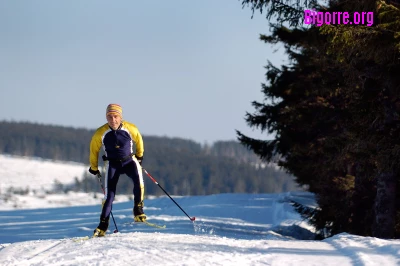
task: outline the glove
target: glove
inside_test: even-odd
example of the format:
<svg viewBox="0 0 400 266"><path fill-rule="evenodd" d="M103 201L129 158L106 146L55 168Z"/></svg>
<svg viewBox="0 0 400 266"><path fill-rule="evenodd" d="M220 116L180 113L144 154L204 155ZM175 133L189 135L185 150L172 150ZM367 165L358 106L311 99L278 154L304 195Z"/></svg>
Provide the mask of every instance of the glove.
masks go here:
<svg viewBox="0 0 400 266"><path fill-rule="evenodd" d="M101 174L100 173L100 171L98 170L92 170L90 167L88 171L92 174L95 175Z"/></svg>
<svg viewBox="0 0 400 266"><path fill-rule="evenodd" d="M135 155L136 158L140 165L142 165L143 157L144 156L140 157Z"/></svg>

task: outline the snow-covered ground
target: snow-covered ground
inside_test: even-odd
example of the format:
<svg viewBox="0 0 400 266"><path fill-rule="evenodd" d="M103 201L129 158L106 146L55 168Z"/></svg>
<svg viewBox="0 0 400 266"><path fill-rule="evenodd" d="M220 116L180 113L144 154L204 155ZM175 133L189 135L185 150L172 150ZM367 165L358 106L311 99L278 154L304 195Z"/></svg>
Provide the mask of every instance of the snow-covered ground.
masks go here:
<svg viewBox="0 0 400 266"><path fill-rule="evenodd" d="M69 184L74 182L75 177L81 179L85 171L89 168L88 165L70 162L56 162L49 160L38 158L29 158L6 155L0 155L0 175L1 179L0 192L4 192L11 187L24 189L28 188L31 190L51 189L52 187L57 181L63 184Z"/></svg>
<svg viewBox="0 0 400 266"><path fill-rule="evenodd" d="M50 194L45 191L52 191L55 184L69 185L74 183L76 178L81 181L84 173L88 170L89 166L82 164L71 162L54 161L38 158L29 158L14 156L0 154L0 176L1 180L0 187L0 210L25 209L38 208L38 206L50 207L73 206L97 204L102 196L101 189L99 185L99 192L90 194L75 192L70 192L67 194ZM11 194L7 193L12 187L14 191L23 190L28 190L29 194L23 195ZM123 202L129 200L129 196L121 195L116 196L116 202Z"/></svg>
<svg viewBox="0 0 400 266"><path fill-rule="evenodd" d="M288 203L289 198L307 204L313 204L313 194L302 192L275 194L223 194L204 196L181 197L173 196L177 203L192 217L197 217L194 223L167 197L150 198L145 200L145 212L150 222L166 225L166 229L159 229L132 222L132 202L127 200L114 204L113 213L119 233L112 233L115 229L115 225L111 220L108 237L84 240L78 237L89 236L98 223L101 199L83 195L79 203L75 202L77 195L73 194L58 195L58 199L50 205L47 200L31 200L24 205L20 199L19 209L0 211L0 265L134 265L138 264L155 265L322 265L353 265L357 266L388 265L400 265L400 240L385 240L369 237L361 237L344 233L321 241L312 240L312 228L304 222ZM21 165L8 156L9 164L18 167L20 175L26 177L28 172L33 172L28 159L15 158ZM2 183L8 172L2 168L1 177ZM4 166L4 156L0 156L0 164ZM63 172L53 165L56 172ZM36 168L45 167L39 163ZM16 199L22 197L15 194ZM49 177L48 182L53 182ZM19 179L24 182L24 178Z"/></svg>

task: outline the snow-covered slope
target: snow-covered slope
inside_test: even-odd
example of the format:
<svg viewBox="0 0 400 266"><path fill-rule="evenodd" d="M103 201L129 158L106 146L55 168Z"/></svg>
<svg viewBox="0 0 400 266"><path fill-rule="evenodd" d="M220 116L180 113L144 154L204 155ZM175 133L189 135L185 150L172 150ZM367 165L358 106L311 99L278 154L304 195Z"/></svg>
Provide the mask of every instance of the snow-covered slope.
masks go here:
<svg viewBox="0 0 400 266"><path fill-rule="evenodd" d="M115 227L111 221L108 237L83 240L75 237L89 236L98 223L100 206L87 206L63 208L9 211L0 212L0 266L29 265L148 265L266 265L285 266L289 265L358 266L389 266L400 265L400 240L387 240L343 234L321 241L295 239L301 230L307 231L305 224L283 199L287 197L294 199L311 199L306 195L287 193L283 194L261 194L257 195L239 194L225 194L195 197L179 197L174 199L191 215L196 217L196 221L192 223L168 197L156 198L146 200L145 211L150 222L167 225L166 229L159 229L132 222L132 204L128 202L115 204L113 210L119 233L111 234Z"/></svg>
<svg viewBox="0 0 400 266"><path fill-rule="evenodd" d="M168 197L149 198L145 200L145 212L151 222L167 225L166 229L159 229L132 222L132 202L128 200L113 205L113 213L119 232L112 235L115 225L111 222L107 237L85 240L76 238L91 235L99 220L101 198L88 194L43 195L42 198L32 195L12 195L20 203L19 208L31 208L6 211L0 211L0 266L29 265L135 265L139 264L154 265L280 265L367 266L389 266L400 265L400 240L385 240L369 237L354 236L344 233L322 241L312 241L313 229L295 213L288 201L293 200L309 205L315 205L313 195L305 192L293 192L277 194L222 194L205 196L173 197L188 214L196 217L196 221L192 223ZM2 182L5 175L14 176L15 187L23 187L29 175L37 169L42 169L36 173L48 173L49 178L40 179L41 187L53 183L52 173L68 172L79 173L68 169L70 164L1 156L0 163L6 163L6 167L2 167ZM59 181L67 183L75 178L74 177L59 177ZM9 166L13 169L19 168L19 174L14 170L5 171ZM8 203L0 202L0 206L6 207ZM81 171L86 171L86 167L82 165Z"/></svg>
<svg viewBox="0 0 400 266"><path fill-rule="evenodd" d="M56 180L63 184L68 184L73 183L75 178L81 179L85 171L87 171L88 166L87 165L70 162L59 162L37 158L19 157L15 156L3 155L0 154L0 167L1 187L0 185L1 193L11 187L24 189L29 188L30 190L51 189Z"/></svg>
<svg viewBox="0 0 400 266"><path fill-rule="evenodd" d="M47 160L39 158L20 157L0 154L0 210L41 208L98 204L103 196L99 186L99 193L89 193L70 192L67 194L49 194L45 191L51 191L56 182L64 185L73 184L76 178L81 180L84 174L88 169L87 165L70 162L64 162ZM15 193L7 193L11 187L15 191L28 189L29 193L24 195L19 195ZM118 195L115 202L121 202L129 200L129 196Z"/></svg>
<svg viewBox="0 0 400 266"><path fill-rule="evenodd" d="M53 240L44 240L16 243L12 245L0 245L0 264L4 266L15 265L116 265L120 266L141 265L236 265L241 266L245 265L300 266L391 266L400 265L399 241L360 237L346 234L342 234L323 241L306 241L275 239L253 240L245 240L197 235L164 234L152 233L128 233L126 234L116 234L109 237L77 242L69 239Z"/></svg>

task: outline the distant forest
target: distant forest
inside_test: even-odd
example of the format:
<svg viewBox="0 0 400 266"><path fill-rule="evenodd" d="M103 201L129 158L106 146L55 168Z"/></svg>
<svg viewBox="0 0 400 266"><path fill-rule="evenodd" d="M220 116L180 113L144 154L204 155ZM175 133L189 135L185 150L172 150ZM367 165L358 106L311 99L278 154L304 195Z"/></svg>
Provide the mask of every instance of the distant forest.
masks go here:
<svg viewBox="0 0 400 266"><path fill-rule="evenodd" d="M171 195L204 195L220 193L275 193L298 190L300 189L292 176L278 169L274 166L262 164L257 156L238 142L234 141L219 141L211 145L202 145L191 140L176 138L149 136L143 135L145 150L143 165ZM89 129L66 127L25 122L16 122L0 121L0 154L7 154L56 160L77 162L87 164L89 169L89 144L94 131ZM85 172L82 177L77 177L73 187L68 189L88 192L99 191L99 185L96 177ZM133 186L127 176L121 176L118 186L118 194L131 194ZM164 193L145 175L146 195L160 195Z"/></svg>

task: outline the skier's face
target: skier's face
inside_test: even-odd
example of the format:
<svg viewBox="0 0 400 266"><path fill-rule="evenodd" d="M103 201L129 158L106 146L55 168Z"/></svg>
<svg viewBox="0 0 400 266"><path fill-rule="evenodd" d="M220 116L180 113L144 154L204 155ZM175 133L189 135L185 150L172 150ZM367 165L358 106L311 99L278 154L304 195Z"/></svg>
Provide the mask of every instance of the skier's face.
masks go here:
<svg viewBox="0 0 400 266"><path fill-rule="evenodd" d="M113 130L119 129L117 128L120 126L122 119L122 117L120 115L116 114L109 114L106 116L108 124Z"/></svg>

